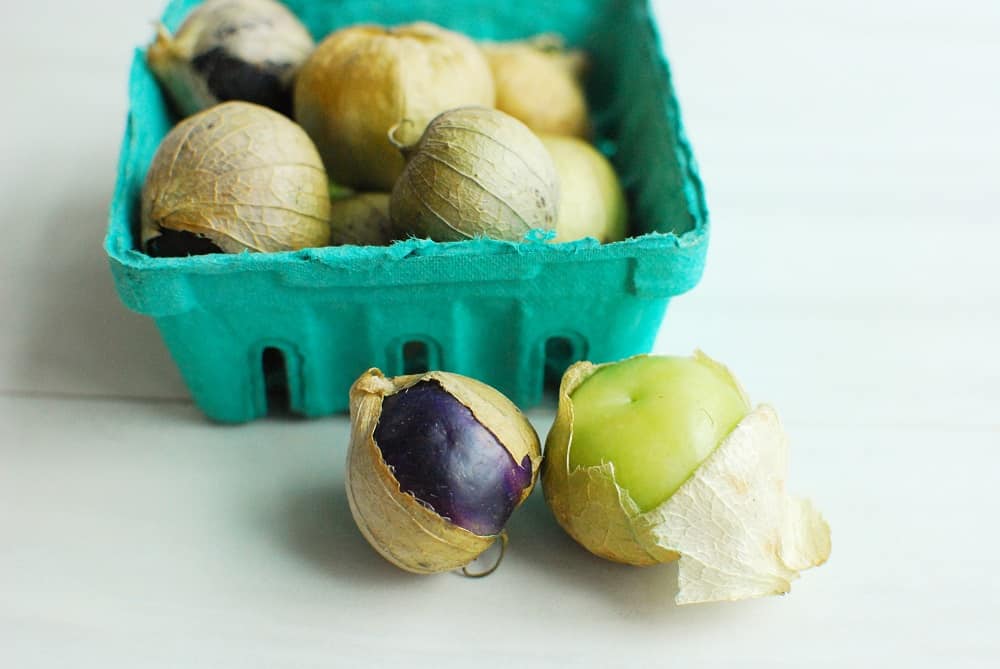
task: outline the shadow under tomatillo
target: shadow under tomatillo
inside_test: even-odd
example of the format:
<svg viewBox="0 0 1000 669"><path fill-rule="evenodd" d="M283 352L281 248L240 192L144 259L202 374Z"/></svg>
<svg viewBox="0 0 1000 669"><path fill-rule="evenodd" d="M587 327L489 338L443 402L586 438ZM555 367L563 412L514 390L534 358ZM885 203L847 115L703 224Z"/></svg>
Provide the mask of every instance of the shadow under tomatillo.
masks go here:
<svg viewBox="0 0 1000 669"><path fill-rule="evenodd" d="M408 582L417 583L421 578L402 571L385 560L368 544L358 529L351 514L342 480L338 480L327 485L292 491L282 499L275 518L270 524L282 544L292 553L317 569L333 576L353 580L366 580L383 586L387 584L402 585Z"/></svg>
<svg viewBox="0 0 1000 669"><path fill-rule="evenodd" d="M659 565L648 567L637 567L619 564L594 556L574 541L559 525L546 504L540 483L535 491L514 515L507 527L510 537L509 558L530 563L531 568L542 570L554 593L564 590L584 591L606 601L610 613L657 624L681 614L688 615L688 611L681 612L673 601L677 592L676 565Z"/></svg>

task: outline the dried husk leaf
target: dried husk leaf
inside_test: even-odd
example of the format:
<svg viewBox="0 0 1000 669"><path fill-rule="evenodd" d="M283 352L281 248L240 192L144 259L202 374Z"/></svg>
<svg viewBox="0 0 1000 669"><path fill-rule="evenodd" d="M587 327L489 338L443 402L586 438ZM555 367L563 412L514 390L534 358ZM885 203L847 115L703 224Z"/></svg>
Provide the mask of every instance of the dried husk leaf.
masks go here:
<svg viewBox="0 0 1000 669"><path fill-rule="evenodd" d="M327 245L330 236L328 180L319 156L305 132L286 117L265 107L243 102L225 102L182 121L163 139L147 174L142 196L142 242L144 246L164 228L188 232L207 238L228 254L244 251L275 252Z"/></svg>
<svg viewBox="0 0 1000 669"><path fill-rule="evenodd" d="M587 65L587 57L583 51L565 49L561 39L554 35L541 35L528 40L510 42L486 43L481 45L490 65L496 88L496 107L522 121L535 132L587 138L591 131L586 100L581 82L581 75Z"/></svg>
<svg viewBox="0 0 1000 669"><path fill-rule="evenodd" d="M393 189L390 213L397 236L413 235L443 242L481 237L521 242L531 230L554 230L558 212L560 195L558 177L551 157L539 138L519 121L500 111L479 107L463 107L443 113L431 121L417 145L403 148L408 157L406 167Z"/></svg>
<svg viewBox="0 0 1000 669"><path fill-rule="evenodd" d="M677 604L743 599L787 592L800 570L823 564L831 550L829 526L808 500L792 497L784 490L787 471L787 438L773 409L763 404L749 414L670 498L644 514L615 480L613 465L569 469L573 418L571 393L604 364L578 363L568 370L561 383L558 415L547 440L542 474L544 495L558 521L571 536L598 556L638 566L679 560Z"/></svg>
<svg viewBox="0 0 1000 669"><path fill-rule="evenodd" d="M386 193L360 193L334 200L331 204L330 222L331 226L331 243L343 245L389 245L393 240L393 230L389 215L389 203L390 195Z"/></svg>
<svg viewBox="0 0 1000 669"><path fill-rule="evenodd" d="M295 88L295 118L316 142L332 179L350 187L389 192L405 166L403 158L387 137L390 129L405 120L396 137L406 144L417 140L431 119L445 110L465 105L494 105L495 91L488 63L473 41L460 34L424 21L392 28L369 25L355 26L334 32L321 42L299 72Z"/></svg>
<svg viewBox="0 0 1000 669"><path fill-rule="evenodd" d="M157 37L147 52L147 62L159 81L163 83L178 111L187 117L223 101L210 88L204 73L199 72L193 61L200 56L218 50L251 66L258 66L262 75L271 75L281 84L285 97L289 98L295 75L315 46L309 32L288 8L276 0L206 0L187 16L174 36L162 24L157 26Z"/></svg>
<svg viewBox="0 0 1000 669"><path fill-rule="evenodd" d="M682 604L710 601L733 600L787 593L801 570L822 564L828 558L831 548L829 526L808 500L792 497L784 490L787 471L787 437L773 408L763 404L741 421L725 441L669 500L653 512L655 519L651 524L651 535L656 543L680 553L677 603Z"/></svg>
<svg viewBox="0 0 1000 669"><path fill-rule="evenodd" d="M381 413L383 398L426 380L434 380L473 412L479 422L491 432L519 464L528 455L532 464L532 481L523 491L521 502L530 494L536 479L541 456L538 438L533 429L512 403L492 388L467 377L440 372L385 378L379 370L373 368L364 373L353 385L350 392L351 440L347 458L347 494L352 514L361 532L376 551L393 564L407 571L420 574L440 573L468 565L497 539L497 535L479 536L446 520L412 495L402 491L374 440L374 431Z"/></svg>

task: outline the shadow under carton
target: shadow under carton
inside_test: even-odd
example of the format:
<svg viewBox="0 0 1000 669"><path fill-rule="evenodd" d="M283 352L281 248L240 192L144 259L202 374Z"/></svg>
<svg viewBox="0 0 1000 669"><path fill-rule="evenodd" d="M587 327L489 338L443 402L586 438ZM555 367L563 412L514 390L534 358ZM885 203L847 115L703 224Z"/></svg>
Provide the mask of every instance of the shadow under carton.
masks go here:
<svg viewBox="0 0 1000 669"><path fill-rule="evenodd" d="M605 246L590 240L556 244L537 241L514 243L483 239L445 243L411 239L386 247L341 246L284 253L152 258L138 248L138 211L143 180L157 147L175 121L141 51L136 51L130 76L130 107L105 246L120 297L127 307L154 319L198 406L213 420L245 422L267 414L269 397L279 396L287 410L310 417L346 410L350 383L373 365L390 375L436 368L461 373L492 384L523 408L540 402L547 366L550 377L576 360L608 361L650 351L670 298L692 288L702 275L708 239L708 218L701 187L650 11L645 0L564 0L542 3L531 0L457 0L339 1L298 0L287 2L319 40L331 30L363 21L391 25L426 19L479 39L517 39L541 32L560 32L570 45L588 50L593 63L586 87L599 147L610 156L629 198L631 237ZM164 24L174 30L197 0L174 0L165 11Z"/></svg>

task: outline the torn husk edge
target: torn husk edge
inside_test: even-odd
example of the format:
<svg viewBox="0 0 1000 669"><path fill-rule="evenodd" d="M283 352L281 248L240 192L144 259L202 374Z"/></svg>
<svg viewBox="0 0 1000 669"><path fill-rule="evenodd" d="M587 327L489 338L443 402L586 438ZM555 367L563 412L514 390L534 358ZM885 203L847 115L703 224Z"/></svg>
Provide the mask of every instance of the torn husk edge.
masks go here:
<svg viewBox="0 0 1000 669"><path fill-rule="evenodd" d="M791 497L784 488L787 471L787 438L773 409L763 404L747 415L690 477L668 500L644 514L615 480L613 464L569 469L573 416L571 393L602 366L584 362L571 366L562 380L556 421L546 441L546 459L543 465L543 491L558 521L571 536L598 556L640 566L679 559L677 604L743 599L787 592L800 570L824 563L831 549L829 526L808 500ZM695 356L724 370L725 368L698 351Z"/></svg>
<svg viewBox="0 0 1000 669"><path fill-rule="evenodd" d="M638 507L626 491L619 487L614 481L614 466L611 462L595 467L578 467L570 470L569 460L575 411L569 396L591 375L604 366L584 361L573 364L565 372L560 384L557 416L546 440L545 457L542 467L543 493L558 522L576 541L598 556L614 561L634 565L650 565L677 559L677 555L661 549L653 543L642 541L635 531L634 520L641 515Z"/></svg>
<svg viewBox="0 0 1000 669"><path fill-rule="evenodd" d="M509 451L518 465L526 454L532 462L532 482L525 490L519 503L529 494L534 484L541 455L537 436L525 419L527 430L520 426L503 426L496 421L496 412L504 409L478 395L476 386L490 387L467 378L437 372L388 378L373 367L356 380L350 391L351 439L347 457L346 489L351 512L363 536L384 558L404 570L420 574L438 573L467 566L497 539L497 535L480 536L451 523L410 494L403 492L374 440L374 431L380 416L383 398L425 380L434 380L471 410L477 418ZM520 421L501 420L500 423L516 423Z"/></svg>

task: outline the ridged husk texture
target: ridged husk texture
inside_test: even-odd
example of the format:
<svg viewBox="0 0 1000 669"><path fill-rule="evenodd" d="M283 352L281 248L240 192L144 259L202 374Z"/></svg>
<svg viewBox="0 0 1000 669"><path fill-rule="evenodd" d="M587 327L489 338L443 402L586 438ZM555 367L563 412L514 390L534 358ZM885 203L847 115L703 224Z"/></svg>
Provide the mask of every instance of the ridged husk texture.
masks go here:
<svg viewBox="0 0 1000 669"><path fill-rule="evenodd" d="M393 189L390 213L397 236L425 237L442 242L482 237L521 242L530 230L554 230L560 199L558 177L551 157L539 138L522 123L501 111L479 107L463 107L445 112L431 122L417 144L402 148L407 157L406 168Z"/></svg>
<svg viewBox="0 0 1000 669"><path fill-rule="evenodd" d="M542 476L545 498L559 523L579 543L600 557L628 564L649 565L679 559L677 604L750 598L785 593L800 571L824 563L831 550L829 526L808 500L791 496L784 490L787 473L787 438L773 409L763 404L749 414L668 500L644 514L616 480L613 463L570 469L569 460L573 437L574 412L571 394L590 376L603 366L581 361L568 369L561 382L557 418L547 438Z"/></svg>
<svg viewBox="0 0 1000 669"><path fill-rule="evenodd" d="M587 103L581 83L581 78L587 64L587 57L582 51L565 49L561 39L555 35L540 35L528 40L483 44L482 48L490 65L496 88L496 107L520 120L537 133L568 135L586 138L590 133Z"/></svg>
<svg viewBox="0 0 1000 669"><path fill-rule="evenodd" d="M422 381L433 380L470 410L479 422L490 431L518 464L528 455L532 466L532 481L524 490L518 505L529 495L534 485L541 460L540 444L536 433L522 413L503 395L489 386L473 379L455 374L436 372L387 378L376 368L361 374L350 390L351 440L347 458L346 489L351 512L362 534L377 552L390 562L407 571L420 574L440 573L468 565L497 539L497 535L479 536L446 520L412 495L402 491L374 439L374 432L381 414L383 398L401 391Z"/></svg>
<svg viewBox="0 0 1000 669"><path fill-rule="evenodd" d="M331 177L337 182L355 188L390 192L404 165L404 159L388 140L388 131L405 119L409 121L396 137L405 143L415 142L431 119L445 110L465 105L494 105L495 95L490 67L474 42L462 35L424 21L388 29L372 25L354 26L334 32L321 42L300 71L295 86L295 117L317 144Z"/></svg>
<svg viewBox="0 0 1000 669"><path fill-rule="evenodd" d="M328 180L318 153L305 132L285 116L261 106L243 102L225 102L182 121L163 140L148 171L142 194L142 242L144 246L164 228L192 233L209 239L225 252L236 253L243 251L274 252L327 245L330 236Z"/></svg>
<svg viewBox="0 0 1000 669"><path fill-rule="evenodd" d="M147 53L147 61L151 69L167 90L175 106L182 115L192 115L223 101L211 89L204 72L195 67L195 59L218 50L228 58L236 59L249 66L237 74L249 76L249 68L256 67L261 76L273 76L289 101L295 75L312 51L315 45L307 29L286 6L274 0L209 0L193 9L174 36L163 25L158 26L156 38ZM264 104L264 101L238 95L234 97ZM226 88L238 89L238 82L231 82ZM246 92L253 96L254 89L249 88Z"/></svg>

